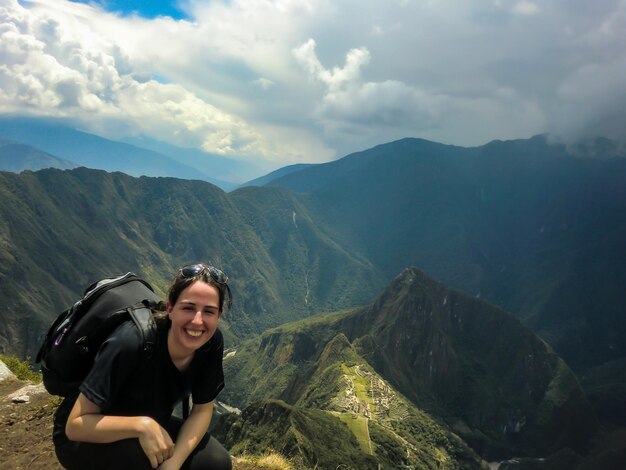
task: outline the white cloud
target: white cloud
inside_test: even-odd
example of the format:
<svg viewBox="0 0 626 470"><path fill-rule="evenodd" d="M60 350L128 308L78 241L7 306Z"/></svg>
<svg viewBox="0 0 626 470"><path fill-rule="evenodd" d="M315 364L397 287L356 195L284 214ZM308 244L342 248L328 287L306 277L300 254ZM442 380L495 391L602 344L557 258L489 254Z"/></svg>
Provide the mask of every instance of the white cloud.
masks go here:
<svg viewBox="0 0 626 470"><path fill-rule="evenodd" d="M178 21L162 17L151 20L137 16L121 17L92 6L60 0L36 0L20 5L16 0L0 0L0 112L21 112L73 118L114 138L124 132L143 133L175 143L192 144L227 155L257 156L277 164L298 161L324 161L368 146L411 135L462 145L477 145L495 138L518 138L548 131L570 134L595 132L618 136L617 128L625 129L623 76L626 69L626 2L622 0L555 0L546 4L530 0L467 1L349 0L186 0L188 20Z"/></svg>
<svg viewBox="0 0 626 470"><path fill-rule="evenodd" d="M330 70L323 67L318 58L315 52L316 42L311 38L307 42L296 48L292 51L297 61L304 66L312 76L326 84L331 91L335 91L352 83L359 80L361 67L367 64L371 58L368 50L364 48L354 49L350 50L346 56L346 62L344 67L335 67Z"/></svg>
<svg viewBox="0 0 626 470"><path fill-rule="evenodd" d="M272 160L276 156L268 150L265 138L251 125L235 113L222 110L203 99L189 89L174 83L160 83L153 79L135 79L135 69L140 76L150 75L149 66L122 52L123 42L115 44L112 37L104 36L91 21L103 19L113 30L127 26L124 20L83 5L77 5L81 18L74 17L66 4L60 3L64 8L57 10L50 2L42 1L37 4L41 9L26 10L14 2L0 11L0 58L0 112L28 112L47 116L68 117L84 121L87 129L91 127L107 134L119 132L121 122L125 122L133 133L144 133L179 144L195 143L210 152L242 156L255 155ZM270 80L262 79L260 83L265 89L271 85ZM169 23L175 31L177 25L169 20L160 20Z"/></svg>
<svg viewBox="0 0 626 470"><path fill-rule="evenodd" d="M324 120L336 122L351 123L361 126L371 124L388 126L409 124L421 118L425 121L430 121L433 117L423 104L426 100L432 105L437 99L425 95L401 82L387 81L376 83L362 81L361 71L370 61L369 51L365 48L352 49L346 55L344 67L324 68L317 55L315 49L316 43L311 39L293 50L295 58L308 72L311 78L318 80L326 85L326 92L316 108L317 117Z"/></svg>
<svg viewBox="0 0 626 470"><path fill-rule="evenodd" d="M325 68L317 56L315 41L310 40L293 50L295 57L311 78L325 84L325 91L311 114L327 135L339 135L351 142L371 142L371 146L377 143L369 134L371 129L383 130L390 140L408 135L418 135L446 142L447 131L465 135L467 140L481 142L487 136L506 138L516 138L518 132L530 136L544 131L545 117L539 107L532 103L527 103L513 89L502 87L484 92L482 96L459 96L449 93L437 92L395 80L375 82L363 80L364 69L370 61L370 54L366 48L352 49L347 53L344 67ZM479 129L467 128L467 123L479 118L481 125ZM516 110L512 117L511 108Z"/></svg>

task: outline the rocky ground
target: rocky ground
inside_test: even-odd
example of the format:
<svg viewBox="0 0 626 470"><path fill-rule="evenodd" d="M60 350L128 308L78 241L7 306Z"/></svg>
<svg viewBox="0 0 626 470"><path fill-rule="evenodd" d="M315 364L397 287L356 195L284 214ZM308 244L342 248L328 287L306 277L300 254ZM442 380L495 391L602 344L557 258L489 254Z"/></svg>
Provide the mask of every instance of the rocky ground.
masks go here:
<svg viewBox="0 0 626 470"><path fill-rule="evenodd" d="M60 400L47 394L41 386L35 388L30 383L11 378L0 380L0 468L8 470L63 470L57 461L51 439L52 427L52 417ZM252 465L235 458L233 469L238 470L260 470L269 468ZM28 402L23 402L19 397L29 396Z"/></svg>
<svg viewBox="0 0 626 470"><path fill-rule="evenodd" d="M11 394L25 387L29 384L12 378L0 382L0 460L3 468L15 470L42 470L47 469L52 470L63 469L58 463L55 456L51 438L52 428L52 416L58 403L57 399L43 392L29 394L30 399L29 403L16 403L10 398Z"/></svg>

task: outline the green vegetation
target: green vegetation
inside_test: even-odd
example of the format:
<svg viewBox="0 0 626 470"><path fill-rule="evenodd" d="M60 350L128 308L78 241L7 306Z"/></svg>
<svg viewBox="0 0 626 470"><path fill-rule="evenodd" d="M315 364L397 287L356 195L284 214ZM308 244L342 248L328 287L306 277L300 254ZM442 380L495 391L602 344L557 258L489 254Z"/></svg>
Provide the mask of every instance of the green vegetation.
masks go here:
<svg viewBox="0 0 626 470"><path fill-rule="evenodd" d="M34 354L41 332L55 313L67 306L89 282L104 276L130 270L146 275L162 293L174 268L185 261L208 259L220 262L230 275L237 295L235 309L228 315L233 343L278 324L315 314L368 303L389 280L408 265L417 266L451 286L493 301L526 319L578 371L626 355L626 345L618 340L626 335L626 321L622 315L623 293L619 286L626 285L624 230L626 164L623 159L572 159L565 148L538 137L525 141L495 142L476 149L464 149L411 138L386 144L322 166L314 165L276 179L269 188L246 187L228 194L206 182L168 178L137 178L81 168L70 171L48 170L0 175L0 271L3 281L0 292L6 303L0 335L0 351L23 357Z"/></svg>
<svg viewBox="0 0 626 470"><path fill-rule="evenodd" d="M405 465L409 465L409 461L406 450L406 444L392 433L375 422L369 423L369 436L371 444L374 449L377 460L385 467L389 467Z"/></svg>
<svg viewBox="0 0 626 470"><path fill-rule="evenodd" d="M239 455L235 457L236 462L251 465L258 468L272 470L294 470L298 468L298 464L278 453L270 451L266 451L263 455L258 456L254 455L246 454Z"/></svg>
<svg viewBox="0 0 626 470"><path fill-rule="evenodd" d="M626 401L626 359L615 361L607 363L591 371L582 379L581 384L595 411L598 416L603 422L608 423L611 427L615 426L626 427L626 407L623 406Z"/></svg>
<svg viewBox="0 0 626 470"><path fill-rule="evenodd" d="M562 360L559 360L553 377L549 384L544 397L538 410L537 423L544 426L551 418L555 410L563 407L570 398L571 393L581 393L575 377Z"/></svg>
<svg viewBox="0 0 626 470"><path fill-rule="evenodd" d="M373 281L372 267L348 248L334 240L323 225L314 221L305 202L306 198L283 190L269 191L248 188L229 195L209 183L169 178L135 178L122 174L78 168L70 171L47 170L17 174L0 173L0 292L5 304L0 325L0 351L20 357L34 356L44 333L57 314L82 296L83 288L101 278L131 271L146 277L162 295L177 267L191 261L210 261L221 266L229 275L234 296L234 308L224 316L226 339L231 346L270 327L311 315L324 309L333 310L369 301L384 280Z"/></svg>
<svg viewBox="0 0 626 470"><path fill-rule="evenodd" d="M372 306L303 320L275 328L250 341L243 342L235 356L225 361L229 384L224 399L243 407L252 402L278 397L297 407L335 412L337 418L347 423L361 451L379 460L378 445L383 459L391 459L397 464L405 460L443 468L480 468L479 460L466 443L450 432L446 423L454 423L456 432L474 448L486 453L487 458L528 453L535 449L546 455L564 446L582 450L597 431L597 423L572 372L546 345L511 315L485 302L448 289L414 269L407 269L382 294ZM376 439L366 436L373 422L380 427ZM403 454L394 454L397 445L403 446ZM370 426L361 425L368 419Z"/></svg>
<svg viewBox="0 0 626 470"><path fill-rule="evenodd" d="M361 469L377 469L377 464L373 458L360 452L359 447L354 436L343 422L327 412L290 406L280 401L270 400L247 407L239 418L230 417L214 433L221 441L226 443L235 455L239 453L261 455L268 449L273 449L289 458L301 461L305 468L334 469L343 464Z"/></svg>
<svg viewBox="0 0 626 470"><path fill-rule="evenodd" d="M41 373L35 371L29 363L12 356L7 356L0 353L0 359L18 379L35 383L40 383L42 379Z"/></svg>
<svg viewBox="0 0 626 470"><path fill-rule="evenodd" d="M327 165L310 167L278 178L270 184L308 194L316 211L316 219L336 230L338 239L349 241L352 248L366 255L381 277L389 279L408 266L416 266L450 286L491 301L527 320L575 370L583 370L611 359L626 357L626 343L618 339L626 336L626 319L623 315L626 249L622 241L626 235L626 227L623 215L626 211L626 163L625 158L583 159L572 156L564 146L551 143L542 135L527 140L497 141L472 149L442 145L419 139L403 139L354 154Z"/></svg>
<svg viewBox="0 0 626 470"><path fill-rule="evenodd" d="M365 310L359 309L304 320L270 330L254 340L243 343L235 356L226 360L226 372L229 377L229 387L225 391L226 399L249 396L256 400L265 400L277 396L290 401L297 410L316 410L332 413L333 417L344 425L359 452L386 466L413 465L417 468L480 468L479 460L471 450L425 413L417 409L383 380L366 361L355 352L345 334L336 332L344 322L353 320ZM251 452L258 432L268 433L266 421L251 418L250 408L259 409L252 403L235 423L225 423L224 432L233 427L246 435L246 451ZM294 436L296 440L305 438L293 430L288 431L291 425L286 423L281 425L272 420L272 425L282 428L281 434ZM375 423L378 427L375 439L368 434ZM253 447L257 453L262 447Z"/></svg>
<svg viewBox="0 0 626 470"><path fill-rule="evenodd" d="M48 170L0 175L0 271L3 281L0 292L6 303L0 334L0 351L24 357L34 355L41 333L56 313L67 306L91 280L131 270L147 276L162 293L175 267L187 261L208 259L221 264L230 275L236 295L235 309L225 317L231 326L228 340L233 344L273 326L315 314L368 303L389 280L408 265L417 266L451 286L493 301L526 319L578 371L626 355L626 345L618 339L626 336L626 321L621 313L623 294L619 286L626 285L624 231L626 165L623 159L575 159L566 150L539 137L525 141L497 142L470 150L410 138L384 145L324 165L314 165L272 180L273 187L247 187L227 194L208 183L170 178L137 178L81 168L70 171Z"/></svg>
<svg viewBox="0 0 626 470"><path fill-rule="evenodd" d="M362 452L369 455L373 455L372 446L369 434L368 423L368 419L353 414L333 412L333 413L346 424L355 437L359 445Z"/></svg>

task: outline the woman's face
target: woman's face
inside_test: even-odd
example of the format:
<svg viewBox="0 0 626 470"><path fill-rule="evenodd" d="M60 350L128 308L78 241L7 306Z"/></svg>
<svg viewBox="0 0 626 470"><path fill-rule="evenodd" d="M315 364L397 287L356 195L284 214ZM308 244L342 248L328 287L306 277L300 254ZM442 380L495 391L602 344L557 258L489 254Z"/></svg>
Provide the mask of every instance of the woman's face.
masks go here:
<svg viewBox="0 0 626 470"><path fill-rule="evenodd" d="M216 287L201 281L196 281L182 291L174 305L167 304L167 309L171 324L168 340L171 355L178 357L192 354L210 340L216 330L221 313L219 309L219 293Z"/></svg>

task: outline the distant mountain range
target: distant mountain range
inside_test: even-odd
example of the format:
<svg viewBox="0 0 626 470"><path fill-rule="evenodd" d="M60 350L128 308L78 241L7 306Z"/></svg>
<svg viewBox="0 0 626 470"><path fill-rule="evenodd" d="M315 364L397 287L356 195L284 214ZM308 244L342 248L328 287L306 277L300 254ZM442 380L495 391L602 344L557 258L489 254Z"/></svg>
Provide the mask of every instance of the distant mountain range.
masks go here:
<svg viewBox="0 0 626 470"><path fill-rule="evenodd" d="M58 121L35 118L0 116L0 139L15 141L59 158L60 161L67 160L74 162L74 166L81 166L109 171L120 171L133 176L167 176L185 179L196 179L206 181L216 185L225 190L231 190L240 184L262 173L262 170L249 163L206 153L199 150L181 148L151 139L136 139L129 143L114 141L75 129ZM42 168L41 163L22 161L24 168L34 170ZM61 169L67 168L67 164L51 165ZM49 160L46 166L55 163Z"/></svg>
<svg viewBox="0 0 626 470"><path fill-rule="evenodd" d="M0 294L5 301L0 324L0 351L33 357L50 319L77 298L89 283L107 275L134 271L148 278L162 294L172 273L183 263L205 259L223 267L231 277L236 306L223 317L227 345L238 350L232 361L250 374L236 377L237 367L229 372L237 386L227 390L229 399L251 407L227 438L259 445L265 441L247 425L280 416L283 424L270 429L273 436L284 429L284 447L314 448L315 421L328 418L338 435L346 429L336 419L345 419L360 450L357 456L352 445L335 450L368 466L374 460L396 463L404 451L406 466L426 462L465 462L468 469L485 464L478 456L543 455L569 448L575 453L553 459L583 459L585 442L598 432L596 418L609 430L626 428L626 316L626 243L626 159L612 153L591 157L539 136L532 139L492 143L476 148L448 146L418 139L405 139L376 147L330 163L284 169L253 185L229 192L197 179L139 177L84 168L0 174ZM363 453L362 420L335 416L331 398L348 390L339 386L341 373L357 384L365 370L396 396L407 428L387 422L371 425L373 449ZM269 328L305 318L305 324L288 325L253 339ZM330 322L319 313L348 310ZM256 356L270 361L262 364L245 355L256 347ZM334 357L342 358L328 370L324 365ZM27 160L31 147L15 158ZM64 133L48 141L70 139ZM296 439L306 430L307 442ZM417 440L430 435L428 444Z"/></svg>
<svg viewBox="0 0 626 470"><path fill-rule="evenodd" d="M49 168L70 169L78 167L76 163L59 158L30 146L16 142L4 140L0 140L0 171L19 172L26 170L34 171Z"/></svg>
<svg viewBox="0 0 626 470"><path fill-rule="evenodd" d="M267 185L273 181L291 173L296 172L309 167L314 166L313 164L294 164L278 169L258 178L256 178L242 185L242 187L249 186L263 186Z"/></svg>
<svg viewBox="0 0 626 470"><path fill-rule="evenodd" d="M235 158L212 154L193 148L183 148L152 139L144 137L123 140L127 143L159 153L173 159L178 162L198 169L219 183L215 184L227 191L231 190L250 180L266 173L265 169L250 161L239 160Z"/></svg>

